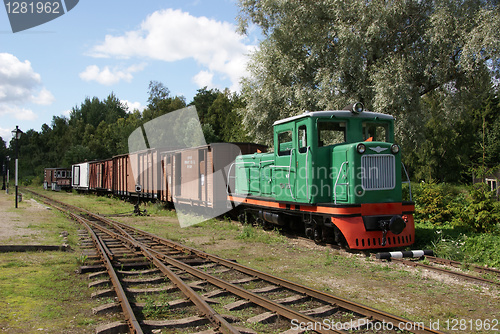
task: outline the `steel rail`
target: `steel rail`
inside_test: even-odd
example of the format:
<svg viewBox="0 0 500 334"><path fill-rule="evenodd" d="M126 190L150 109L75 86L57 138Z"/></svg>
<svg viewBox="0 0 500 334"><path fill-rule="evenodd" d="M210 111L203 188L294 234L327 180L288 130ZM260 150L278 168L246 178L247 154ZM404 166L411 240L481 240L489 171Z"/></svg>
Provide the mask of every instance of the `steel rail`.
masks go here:
<svg viewBox="0 0 500 334"><path fill-rule="evenodd" d="M452 266L456 268L461 268L466 267L466 269L470 269L476 272L486 274L492 274L498 276L500 279L500 270L471 264L468 264L457 261L434 257L435 256L430 256L426 255L425 258L427 259L431 262L446 265Z"/></svg>
<svg viewBox="0 0 500 334"><path fill-rule="evenodd" d="M180 278L148 251L145 245L138 242L131 236L118 226L117 229L122 231L128 236L124 237L94 222L89 221L80 216L51 203L44 201L46 203L53 206L60 211L68 213L71 217L83 225L87 229L100 253L102 258L107 259L106 267L116 291L126 318L128 323L132 324L134 328L129 325L132 334L139 334L143 333L137 321L123 289L113 268L111 263L106 255L112 254L106 246L101 244L100 239L88 225L91 225L110 236L123 242L130 248L140 249L144 255L150 259L173 283L173 284L187 296L210 321L219 330L223 333L232 334L237 334L241 332L231 325L211 307L191 288L183 282ZM105 222L116 228L116 224L101 216L84 209L74 206L40 195L42 197L52 200L67 207L87 213L94 218ZM30 191L38 196L40 194ZM117 282L118 289L114 286ZM111 272L107 265L111 266ZM139 326L137 330L134 326Z"/></svg>
<svg viewBox="0 0 500 334"><path fill-rule="evenodd" d="M262 296L260 296L236 285L213 276L173 258L157 251L151 250L156 256L166 262L170 265L185 271L192 275L208 282L222 289L240 297L273 312L274 312L290 320L295 320L301 323L308 323L313 324L318 322L317 320L309 316L303 314L288 307L282 305ZM346 331L340 330L328 330L319 328L314 330L315 332L322 333L347 333Z"/></svg>
<svg viewBox="0 0 500 334"><path fill-rule="evenodd" d="M192 254L208 260L274 284L309 296L349 310L362 315L372 320L388 323L407 325L411 327L414 323L407 319L357 303L314 289L258 271L240 264L180 244L170 240L159 237L150 233L127 225L92 213L87 210L76 207L73 207L87 213L97 219L103 220L109 224L114 224L141 234L159 243L183 252L188 252ZM424 334L429 333L440 334L444 332L425 327L423 328L418 327L413 330L414 333ZM201 274L206 274L202 271Z"/></svg>
<svg viewBox="0 0 500 334"><path fill-rule="evenodd" d="M152 250L146 245L140 242L119 226L111 222L106 221L106 224L111 224L112 227L117 229L121 234L121 235L109 230L104 227L92 222L92 225L111 236L133 246L136 250L140 250L144 256L154 263L156 267L162 271L172 282L174 285L186 295L210 321L219 330L224 333L233 334L237 334L241 332L231 325L220 315L199 295L190 287L182 281L182 279L160 261L157 256L151 253ZM96 216L100 218L105 218L100 216Z"/></svg>
<svg viewBox="0 0 500 334"><path fill-rule="evenodd" d="M422 267L427 269L445 273L449 275L456 276L461 278L470 280L474 281L478 281L487 283L500 286L499 282L494 281L480 277L467 274L458 272L443 268L438 267L417 262L396 258L391 258L391 261L396 261L404 264L409 266L418 267Z"/></svg>
<svg viewBox="0 0 500 334"><path fill-rule="evenodd" d="M118 299L122 308L127 324L129 327L130 333L135 334L142 334L143 332L141 327L135 315L126 295L125 291L122 286L104 247L103 248L102 242L100 239L90 227L85 220L81 217L75 214L69 213L70 215L86 228L93 240L94 244L98 250L103 261L105 265Z"/></svg>
<svg viewBox="0 0 500 334"><path fill-rule="evenodd" d="M318 322L317 320L292 309L275 302L267 298L258 295L238 286L213 276L173 258L172 257L157 251L138 241L127 232L122 229L123 237L129 240L143 250L143 254L148 254L148 257L154 257L157 261L160 259L172 266L182 270L192 275L208 282L220 288L271 311L275 312L284 317L290 320L296 320L302 323L309 323L313 324ZM314 330L319 333L347 333L346 331L340 330L324 330L322 328ZM116 228L117 223L120 227L122 223L117 222L112 222L112 226ZM100 228L105 228L101 226Z"/></svg>
<svg viewBox="0 0 500 334"><path fill-rule="evenodd" d="M374 320L394 324L402 324L410 326L415 323L404 318L357 303L311 288L286 280L265 273L245 266L232 261L221 258L215 255L209 254L181 244L154 235L150 233L127 225L119 222L115 222L123 227L140 233L152 239L161 244L181 251L188 252L200 257L241 272L251 276L259 278L274 284L309 296L349 310L357 313ZM424 334L428 333L441 334L443 332L426 327L414 330L414 333Z"/></svg>

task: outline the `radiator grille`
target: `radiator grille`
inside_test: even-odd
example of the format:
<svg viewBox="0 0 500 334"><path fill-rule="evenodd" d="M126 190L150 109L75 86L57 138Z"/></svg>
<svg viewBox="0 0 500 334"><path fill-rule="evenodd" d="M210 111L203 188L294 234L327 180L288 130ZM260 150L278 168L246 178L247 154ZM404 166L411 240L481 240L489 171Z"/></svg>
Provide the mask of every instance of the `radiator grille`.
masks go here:
<svg viewBox="0 0 500 334"><path fill-rule="evenodd" d="M395 156L388 154L382 154L380 155L365 155L361 157L361 164L362 172L361 176L363 189L368 190L380 190L393 189L395 186Z"/></svg>

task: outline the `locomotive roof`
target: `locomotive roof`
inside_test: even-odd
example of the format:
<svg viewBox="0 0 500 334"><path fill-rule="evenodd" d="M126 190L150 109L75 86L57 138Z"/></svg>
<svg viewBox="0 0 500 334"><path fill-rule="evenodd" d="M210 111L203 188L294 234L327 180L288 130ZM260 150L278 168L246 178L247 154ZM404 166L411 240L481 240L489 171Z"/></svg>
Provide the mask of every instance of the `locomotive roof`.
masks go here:
<svg viewBox="0 0 500 334"><path fill-rule="evenodd" d="M319 111L309 112L307 111L300 115L290 117L274 122L273 125L276 125L285 123L302 118L308 117L337 118L364 118L371 119L392 120L395 118L390 115L380 113L365 111L358 113L354 113L350 111L346 110L334 110L332 111Z"/></svg>

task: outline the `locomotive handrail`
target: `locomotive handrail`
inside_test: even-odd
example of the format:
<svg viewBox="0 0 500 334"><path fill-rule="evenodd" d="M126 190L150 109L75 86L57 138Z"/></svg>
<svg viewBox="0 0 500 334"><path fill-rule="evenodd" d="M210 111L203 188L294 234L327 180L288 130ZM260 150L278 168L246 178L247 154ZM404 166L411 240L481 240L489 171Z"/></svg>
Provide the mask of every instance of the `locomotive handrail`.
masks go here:
<svg viewBox="0 0 500 334"><path fill-rule="evenodd" d="M306 197L308 201L309 199L309 189L308 180L309 176L308 169L308 159L310 148L310 146L307 146L306 151L306 162L305 166L306 170Z"/></svg>
<svg viewBox="0 0 500 334"><path fill-rule="evenodd" d="M412 201L411 183L411 182L405 166L403 162L401 160L401 164L402 166L404 171L407 178L407 181L401 182L404 183L408 183L409 185L409 189L410 201Z"/></svg>
<svg viewBox="0 0 500 334"><path fill-rule="evenodd" d="M338 184L339 186L338 182L340 177L341 172L342 174L342 169L344 165L348 165L349 162L348 161L344 161L341 166L339 170L336 181L334 187L333 192L334 190L334 204L337 204L336 193L336 188ZM350 183L342 183L344 184L339 184L342 185L347 185ZM347 168L347 172L348 174L348 170Z"/></svg>
<svg viewBox="0 0 500 334"><path fill-rule="evenodd" d="M272 160L259 161L259 167L264 163L269 163L270 162L274 163L276 161L274 159Z"/></svg>
<svg viewBox="0 0 500 334"><path fill-rule="evenodd" d="M288 177L288 185L290 190L290 194L293 200L297 200L296 199L293 194L291 186L290 175L292 171L292 160L294 149L292 149L290 155L290 163Z"/></svg>
<svg viewBox="0 0 500 334"><path fill-rule="evenodd" d="M226 193L226 195L229 195L229 186L230 182L228 181L231 179L230 172L231 174L231 170L234 165L249 164L256 165L256 163L254 162L232 162L230 166L227 175ZM236 179L236 176L234 176L233 179Z"/></svg>
<svg viewBox="0 0 500 334"><path fill-rule="evenodd" d="M281 168L288 169L288 177L287 175L288 181L288 188L290 189L290 193L293 200L297 200L296 199L293 194L291 186L290 177L291 171L296 169L294 168L292 168L292 161L293 155L294 149L290 150L290 159L289 166L280 165L276 166L277 165L270 166L270 168Z"/></svg>

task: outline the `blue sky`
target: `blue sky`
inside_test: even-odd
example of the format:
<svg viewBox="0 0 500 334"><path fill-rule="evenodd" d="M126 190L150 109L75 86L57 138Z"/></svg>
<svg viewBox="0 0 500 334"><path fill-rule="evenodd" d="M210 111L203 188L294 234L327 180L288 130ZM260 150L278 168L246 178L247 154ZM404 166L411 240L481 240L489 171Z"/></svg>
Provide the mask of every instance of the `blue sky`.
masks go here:
<svg viewBox="0 0 500 334"><path fill-rule="evenodd" d="M112 91L121 100L127 102L131 110L135 108L141 109L146 105L148 85L151 80L161 81L170 90L172 95L183 95L189 103L198 89L204 87L223 89L227 87L238 92L240 78L245 75L248 55L258 44L259 32L244 37L236 33L237 0L149 0L145 1L115 0L81 0L76 7L62 16L44 24L18 33L12 33L5 7L0 6L0 136L8 143L11 138L11 131L17 124L24 131L31 129L39 131L43 123L51 124L52 116L65 115L87 97L106 98Z"/></svg>

